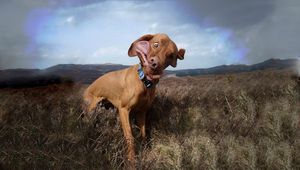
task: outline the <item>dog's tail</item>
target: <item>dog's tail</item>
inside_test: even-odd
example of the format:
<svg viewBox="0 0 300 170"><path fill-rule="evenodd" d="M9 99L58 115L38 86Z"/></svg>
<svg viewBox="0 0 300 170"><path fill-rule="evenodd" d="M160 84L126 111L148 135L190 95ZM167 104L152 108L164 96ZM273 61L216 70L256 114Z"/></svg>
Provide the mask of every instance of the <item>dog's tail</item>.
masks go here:
<svg viewBox="0 0 300 170"><path fill-rule="evenodd" d="M83 94L83 99L82 108L84 112L90 112L91 110L91 106L93 102L94 98L94 97L89 91L89 89L86 89Z"/></svg>

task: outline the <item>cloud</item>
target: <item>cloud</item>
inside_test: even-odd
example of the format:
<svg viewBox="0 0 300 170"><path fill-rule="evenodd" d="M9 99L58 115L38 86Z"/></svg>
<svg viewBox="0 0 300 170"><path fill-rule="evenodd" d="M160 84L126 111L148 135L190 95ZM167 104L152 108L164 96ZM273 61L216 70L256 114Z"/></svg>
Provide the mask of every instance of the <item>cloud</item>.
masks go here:
<svg viewBox="0 0 300 170"><path fill-rule="evenodd" d="M0 68L33 67L42 68L61 63L99 63L108 62L112 63L133 64L137 62L136 58L127 57L127 51L130 44L141 35L148 33L166 32L180 47L187 49L185 60L181 61L178 68L190 68L209 67L222 64L247 63L255 63L273 57L286 58L299 56L300 51L299 44L300 39L299 35L300 25L298 17L300 13L300 1L294 0L264 0L243 1L237 0L226 0L222 1L214 0L207 1L203 0L173 1L153 1L139 2L135 1L69 0L29 0L25 2L18 0L5 0L0 2Z"/></svg>
<svg viewBox="0 0 300 170"><path fill-rule="evenodd" d="M0 69L11 68L25 68L39 67L38 61L40 63L42 59L39 52L35 49L35 45L31 44L31 40L29 36L24 29L29 15L36 9L46 9L49 11L60 8L67 7L71 8L72 7L99 2L94 0L74 0L76 1L68 0L25 0L27 1L19 0L1 0L0 3ZM30 29L36 29L35 27Z"/></svg>
<svg viewBox="0 0 300 170"><path fill-rule="evenodd" d="M189 15L199 22L203 24L212 25L216 25L224 27L231 28L235 30L246 28L262 21L264 18L269 16L272 12L274 10L275 2L274 0L252 0L248 1L234 0L221 0L223 1L215 0L187 0L183 3L179 2L182 8L189 13Z"/></svg>
<svg viewBox="0 0 300 170"><path fill-rule="evenodd" d="M0 25L1 23L0 30L0 68L19 67L23 67L24 65L31 67L31 62L36 56L32 55L28 56L24 54L24 50L28 42L27 36L23 32L23 25L27 15L29 11L33 8L40 7L46 4L37 0L29 0L28 2L13 0L9 1L5 0L0 2Z"/></svg>
<svg viewBox="0 0 300 170"><path fill-rule="evenodd" d="M272 14L265 18L262 22L258 23L252 27L242 32L241 38L245 41L247 46L252 50L249 54L253 64L253 62L261 61L270 58L294 58L300 56L300 33L299 35L300 25L299 19L300 13L300 1L293 0L289 0L283 1L278 0L276 3L275 8Z"/></svg>
<svg viewBox="0 0 300 170"><path fill-rule="evenodd" d="M75 20L73 16L69 16L71 17L67 17L65 21L66 23L70 24L74 22Z"/></svg>
<svg viewBox="0 0 300 170"><path fill-rule="evenodd" d="M94 52L89 58L91 58L87 61L88 60L82 60L81 63L91 63L91 61L96 61L101 59L101 62L104 63L112 63L113 59L112 57L115 57L114 61L119 61L118 60L119 57L120 59L120 56L124 56L125 51L118 48L119 47L112 46L108 46L110 47L101 47ZM118 62L114 62L116 63Z"/></svg>
<svg viewBox="0 0 300 170"><path fill-rule="evenodd" d="M248 51L246 60L248 64L255 63L271 58L291 58L298 57L300 53L299 43L300 45L300 33L299 35L300 25L299 19L300 13L300 1L296 0L263 0L265 1L257 0L246 1L234 0L226 0L222 1L214 0L209 1L199 0L188 0L183 6L182 8L190 13L191 17L203 25L217 26L231 30L236 41L247 47Z"/></svg>
<svg viewBox="0 0 300 170"><path fill-rule="evenodd" d="M170 2L162 1L139 3L130 1L122 2L106 2L60 10L55 12L52 17L48 18L46 24L40 27L42 30L36 30L36 34L33 41L42 50L38 50L40 55L44 56L43 61L50 65L60 62L69 63L98 63L109 62L127 64L133 64L139 61L136 59L127 57L127 50L131 43L142 35L149 33L167 33L177 43L179 48L187 48L186 60L182 61L178 68L188 68L207 67L222 64L239 63L243 58L246 52L240 52L243 46L235 43L230 30L214 27L203 27L184 19L177 10L176 4L170 5ZM40 65L46 65L41 62Z"/></svg>
<svg viewBox="0 0 300 170"><path fill-rule="evenodd" d="M209 67L217 65L226 64L239 63L243 62L245 56L248 50L243 46L239 44L234 43L233 39L233 35L231 31L224 29L215 27L209 28L203 28L198 26L194 24L172 25L162 25L158 24L158 26L152 32L168 32L173 40L176 42L178 47L187 49L186 54L186 60L181 61L181 63L177 68L190 68Z"/></svg>

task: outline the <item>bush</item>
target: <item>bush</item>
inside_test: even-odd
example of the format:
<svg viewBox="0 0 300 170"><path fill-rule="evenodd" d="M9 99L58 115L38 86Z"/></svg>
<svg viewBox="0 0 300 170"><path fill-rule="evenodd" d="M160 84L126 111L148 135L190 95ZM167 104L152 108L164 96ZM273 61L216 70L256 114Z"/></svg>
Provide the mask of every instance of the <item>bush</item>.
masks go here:
<svg viewBox="0 0 300 170"><path fill-rule="evenodd" d="M208 136L202 135L204 136L198 135L200 136L193 136L189 137L184 140L183 151L183 160L184 158L183 167L186 169L208 169L212 170L217 169L218 150L214 143L212 139Z"/></svg>

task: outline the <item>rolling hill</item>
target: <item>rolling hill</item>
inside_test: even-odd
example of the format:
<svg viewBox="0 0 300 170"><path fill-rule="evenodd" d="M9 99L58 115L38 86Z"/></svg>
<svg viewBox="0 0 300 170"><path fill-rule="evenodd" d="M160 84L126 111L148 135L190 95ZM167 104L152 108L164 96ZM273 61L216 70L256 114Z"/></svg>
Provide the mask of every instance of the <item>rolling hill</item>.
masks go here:
<svg viewBox="0 0 300 170"><path fill-rule="evenodd" d="M10 87L39 86L64 82L79 82L87 84L92 82L100 76L108 72L125 68L130 67L126 65L114 64L89 64L85 65L77 64L60 64L44 69L14 69L0 70L0 88L6 87ZM223 65L210 68L194 69L190 69L170 71L170 70L165 71L166 75L187 76L210 75L224 74L237 73L248 72L260 70L275 69L275 70L292 68L296 67L297 59L270 59L263 62L257 64L251 65Z"/></svg>

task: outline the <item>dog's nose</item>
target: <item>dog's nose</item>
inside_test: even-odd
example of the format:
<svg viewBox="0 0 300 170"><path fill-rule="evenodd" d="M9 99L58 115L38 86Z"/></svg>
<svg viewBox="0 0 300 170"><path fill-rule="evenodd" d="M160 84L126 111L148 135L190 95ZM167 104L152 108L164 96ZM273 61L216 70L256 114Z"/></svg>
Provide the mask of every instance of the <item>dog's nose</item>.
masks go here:
<svg viewBox="0 0 300 170"><path fill-rule="evenodd" d="M151 58L150 60L150 64L153 69L156 69L158 65L158 63L156 59L155 58Z"/></svg>
<svg viewBox="0 0 300 170"><path fill-rule="evenodd" d="M156 69L158 65L156 61L152 61L154 62L151 62L151 67L154 69Z"/></svg>

